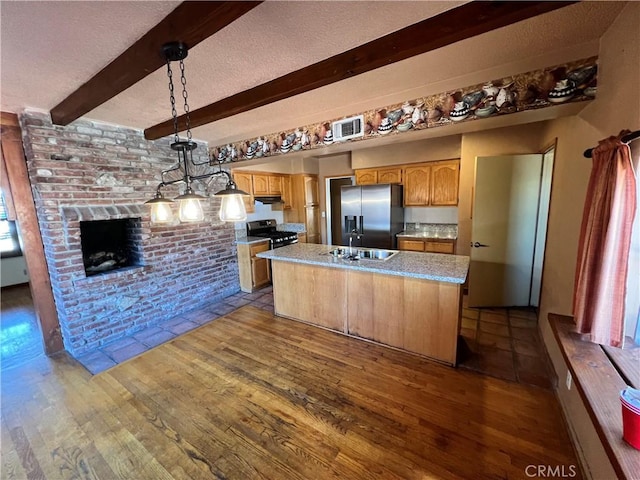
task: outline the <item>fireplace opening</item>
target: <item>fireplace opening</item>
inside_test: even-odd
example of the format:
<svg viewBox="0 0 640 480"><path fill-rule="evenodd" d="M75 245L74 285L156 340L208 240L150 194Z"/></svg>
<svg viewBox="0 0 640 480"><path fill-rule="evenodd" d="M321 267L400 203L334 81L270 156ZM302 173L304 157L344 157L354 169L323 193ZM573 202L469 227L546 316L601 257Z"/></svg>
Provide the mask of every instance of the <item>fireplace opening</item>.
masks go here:
<svg viewBox="0 0 640 480"><path fill-rule="evenodd" d="M91 221L80 221L81 244L84 267L87 276L95 275L140 264L141 259L139 242L140 232L140 218Z"/></svg>

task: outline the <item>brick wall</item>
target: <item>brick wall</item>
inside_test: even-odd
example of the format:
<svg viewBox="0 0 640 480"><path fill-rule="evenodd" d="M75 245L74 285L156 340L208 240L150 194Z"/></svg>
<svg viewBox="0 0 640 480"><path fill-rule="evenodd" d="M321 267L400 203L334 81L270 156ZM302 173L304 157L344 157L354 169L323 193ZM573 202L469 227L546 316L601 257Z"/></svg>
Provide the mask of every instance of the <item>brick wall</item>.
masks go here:
<svg viewBox="0 0 640 480"><path fill-rule="evenodd" d="M20 117L29 173L65 347L73 355L79 355L118 338L239 291L238 269L233 225L220 222L217 215L220 199L212 198L204 202L205 222L151 227L148 207L142 204L152 197L160 180L160 172L176 164L177 154L169 148L169 139L146 141L141 131L81 120L64 127L52 125L50 117L43 113L27 112ZM104 219L141 218L134 238L139 242L136 249L141 265L86 278L82 259L79 221ZM203 142L194 153L194 161L206 161L206 146ZM226 179L214 176L213 192L223 188ZM179 185L162 190L168 198L178 195ZM197 182L193 186L203 194L204 187Z"/></svg>

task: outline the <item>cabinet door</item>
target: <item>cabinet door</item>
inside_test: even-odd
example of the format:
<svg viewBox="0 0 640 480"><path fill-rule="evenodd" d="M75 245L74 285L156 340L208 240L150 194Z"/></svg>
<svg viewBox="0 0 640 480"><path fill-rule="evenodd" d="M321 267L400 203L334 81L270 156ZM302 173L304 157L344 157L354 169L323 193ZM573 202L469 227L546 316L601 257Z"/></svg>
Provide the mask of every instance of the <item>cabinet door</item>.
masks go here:
<svg viewBox="0 0 640 480"><path fill-rule="evenodd" d="M417 251L421 252L425 250L425 242L421 240L405 239L398 239L398 249L400 250L413 251Z"/></svg>
<svg viewBox="0 0 640 480"><path fill-rule="evenodd" d="M269 195L269 175L261 175L253 174L253 192L254 196Z"/></svg>
<svg viewBox="0 0 640 480"><path fill-rule="evenodd" d="M406 167L404 174L404 206L429 206L430 194L431 166L416 166L414 167Z"/></svg>
<svg viewBox="0 0 640 480"><path fill-rule="evenodd" d="M379 169L377 175L377 183L384 184L398 184L402 183L402 171L401 167L396 167L394 168Z"/></svg>
<svg viewBox="0 0 640 480"><path fill-rule="evenodd" d="M274 195L281 195L282 193L282 177L278 176L269 176L268 178L268 182L269 194Z"/></svg>
<svg viewBox="0 0 640 480"><path fill-rule="evenodd" d="M378 174L377 170L373 169L366 169L364 170L356 170L355 174L356 180L356 185L361 185L374 184L378 183Z"/></svg>
<svg viewBox="0 0 640 480"><path fill-rule="evenodd" d="M268 259L254 257L251 261L252 267L252 271L253 287L254 289L268 284L271 280L269 261Z"/></svg>
<svg viewBox="0 0 640 480"><path fill-rule="evenodd" d="M431 179L431 205L438 206L458 205L459 169L459 161L454 162L439 163L431 167L432 168Z"/></svg>
<svg viewBox="0 0 640 480"><path fill-rule="evenodd" d="M287 176L282 177L282 193L283 209L288 210L292 208L292 190L291 177L287 175Z"/></svg>
<svg viewBox="0 0 640 480"><path fill-rule="evenodd" d="M430 241L426 241L424 247L425 251L431 253L437 253L454 254L454 242Z"/></svg>
<svg viewBox="0 0 640 480"><path fill-rule="evenodd" d="M305 219L307 238L307 243L314 243L319 244L321 239L319 224L319 206L310 206L305 208Z"/></svg>
<svg viewBox="0 0 640 480"><path fill-rule="evenodd" d="M251 174L247 174L236 172L233 176L234 181L239 189L250 194L247 196L243 196L243 199L247 213L253 213L255 210L255 204L253 195L252 178Z"/></svg>
<svg viewBox="0 0 640 480"><path fill-rule="evenodd" d="M319 184L317 176L304 176L304 183L305 206L319 205Z"/></svg>
<svg viewBox="0 0 640 480"><path fill-rule="evenodd" d="M298 233L298 242L301 243L307 243L307 237L306 233Z"/></svg>

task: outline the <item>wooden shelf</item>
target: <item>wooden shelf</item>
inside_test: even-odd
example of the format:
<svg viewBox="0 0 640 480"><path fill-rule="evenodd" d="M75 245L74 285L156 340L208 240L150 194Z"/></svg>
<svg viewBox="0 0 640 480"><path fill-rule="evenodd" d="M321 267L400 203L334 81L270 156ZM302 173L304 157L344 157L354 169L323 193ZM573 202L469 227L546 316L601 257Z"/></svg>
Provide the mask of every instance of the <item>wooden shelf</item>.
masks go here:
<svg viewBox="0 0 640 480"><path fill-rule="evenodd" d="M575 387L579 393L588 412L604 448L619 479L637 479L640 462L640 452L632 447L623 440L621 404L619 394L626 386L625 381L600 345L582 340L580 335L574 331L575 327L572 317L554 314L549 314L549 321L564 358L573 377Z"/></svg>

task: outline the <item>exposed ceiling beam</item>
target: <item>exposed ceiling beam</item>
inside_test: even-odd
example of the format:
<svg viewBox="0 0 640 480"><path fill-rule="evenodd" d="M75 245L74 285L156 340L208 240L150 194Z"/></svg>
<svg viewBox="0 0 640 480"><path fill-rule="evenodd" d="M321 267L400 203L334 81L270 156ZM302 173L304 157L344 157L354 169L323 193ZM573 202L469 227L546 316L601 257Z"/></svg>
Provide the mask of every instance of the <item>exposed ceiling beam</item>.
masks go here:
<svg viewBox="0 0 640 480"><path fill-rule="evenodd" d="M511 24L576 3L575 1L512 1L508 2L474 1L435 16L319 62L190 112L190 124L192 128L203 125L247 111L391 64ZM154 140L173 133L173 120L171 119L145 129L145 139ZM186 115L181 115L178 119L179 131L186 130Z"/></svg>
<svg viewBox="0 0 640 480"><path fill-rule="evenodd" d="M184 1L159 23L98 73L51 110L52 121L59 125L66 125L117 95L164 65L166 61L161 52L162 45L171 41L181 41L191 48L231 23L261 3L261 1Z"/></svg>

